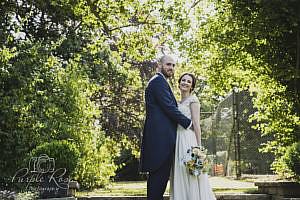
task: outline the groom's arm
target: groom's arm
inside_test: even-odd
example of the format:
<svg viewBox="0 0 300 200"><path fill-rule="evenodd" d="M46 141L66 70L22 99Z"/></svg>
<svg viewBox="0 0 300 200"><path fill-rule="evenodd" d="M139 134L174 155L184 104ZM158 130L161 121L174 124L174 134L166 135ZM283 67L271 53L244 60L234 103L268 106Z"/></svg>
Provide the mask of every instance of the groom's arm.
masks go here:
<svg viewBox="0 0 300 200"><path fill-rule="evenodd" d="M192 121L180 112L177 107L174 103L171 93L169 92L169 88L168 84L164 81L157 78L157 79L152 81L151 83L151 87L152 93L157 101L159 105L162 109L171 119L175 121L182 126L187 129L191 127L192 125Z"/></svg>

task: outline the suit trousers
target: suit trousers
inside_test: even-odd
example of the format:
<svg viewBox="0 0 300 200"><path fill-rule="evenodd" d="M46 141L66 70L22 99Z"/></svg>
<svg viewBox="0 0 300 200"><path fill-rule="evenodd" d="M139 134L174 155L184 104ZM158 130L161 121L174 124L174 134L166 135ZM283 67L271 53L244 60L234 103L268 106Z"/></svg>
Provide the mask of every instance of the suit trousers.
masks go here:
<svg viewBox="0 0 300 200"><path fill-rule="evenodd" d="M167 159L161 166L160 168L152 172L150 172L148 177L147 184L147 200L163 200L163 195L166 189L167 184L170 176L171 167L173 162L174 155L172 152L169 157Z"/></svg>

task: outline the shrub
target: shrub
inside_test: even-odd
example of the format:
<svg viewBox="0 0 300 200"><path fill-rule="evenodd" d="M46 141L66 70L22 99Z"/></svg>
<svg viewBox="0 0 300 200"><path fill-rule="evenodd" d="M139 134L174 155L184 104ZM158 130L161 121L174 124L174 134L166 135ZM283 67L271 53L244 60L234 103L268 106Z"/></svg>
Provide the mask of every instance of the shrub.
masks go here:
<svg viewBox="0 0 300 200"><path fill-rule="evenodd" d="M289 147L288 147L286 152L283 158L283 160L288 168L293 172L293 178L299 179L297 180L300 181L300 142L297 142L295 143Z"/></svg>
<svg viewBox="0 0 300 200"><path fill-rule="evenodd" d="M62 168L66 168L67 172L68 173L66 174L71 176L71 178L75 171L80 155L79 151L76 146L76 145L71 142L64 140L60 140L62 141L53 141L49 143L45 143L37 147L31 151L30 155L27 159L28 161L34 157L38 157L42 155L43 154L45 154L51 158L54 158L55 162L55 169Z"/></svg>
<svg viewBox="0 0 300 200"><path fill-rule="evenodd" d="M92 189L98 187L104 187L108 185L110 181L110 178L114 176L117 168L116 164L114 164L114 160L119 154L119 148L116 142L108 138L97 141L97 143L85 146L89 146L85 151L84 155L80 160L78 165L76 171L75 179L80 183L82 189Z"/></svg>
<svg viewBox="0 0 300 200"><path fill-rule="evenodd" d="M11 200L15 199L16 193L11 191L5 190L4 191L0 191L0 199L3 200Z"/></svg>
<svg viewBox="0 0 300 200"><path fill-rule="evenodd" d="M33 192L27 191L28 192L24 192L18 193L14 199L15 200L36 200L38 196L38 194Z"/></svg>

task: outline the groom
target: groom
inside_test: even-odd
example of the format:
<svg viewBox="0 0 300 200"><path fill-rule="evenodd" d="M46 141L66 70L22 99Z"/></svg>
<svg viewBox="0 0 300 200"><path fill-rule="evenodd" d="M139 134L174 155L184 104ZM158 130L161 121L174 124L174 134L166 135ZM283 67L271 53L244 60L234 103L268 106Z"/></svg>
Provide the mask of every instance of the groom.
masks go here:
<svg viewBox="0 0 300 200"><path fill-rule="evenodd" d="M147 184L147 200L162 200L170 174L171 165L173 161L176 138L177 124L179 124L185 128L189 128L192 124L191 120L184 116L178 109L176 100L170 87L167 81L174 73L175 62L173 58L165 54L159 61L157 67L157 73L150 80L145 91L146 111L146 118L144 126L141 150L141 171L149 173Z"/></svg>

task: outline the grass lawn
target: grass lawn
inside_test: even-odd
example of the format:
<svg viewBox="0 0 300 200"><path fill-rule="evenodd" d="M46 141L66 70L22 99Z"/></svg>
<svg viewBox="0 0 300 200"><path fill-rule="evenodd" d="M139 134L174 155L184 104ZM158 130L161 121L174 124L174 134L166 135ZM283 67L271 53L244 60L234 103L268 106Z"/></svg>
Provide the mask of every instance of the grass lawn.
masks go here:
<svg viewBox="0 0 300 200"><path fill-rule="evenodd" d="M146 182L144 181L131 181L129 182L113 182L108 188L104 188L96 189L92 191L81 191L77 193L77 196L142 196L146 195Z"/></svg>
<svg viewBox="0 0 300 200"><path fill-rule="evenodd" d="M144 181L132 181L128 182L113 182L108 188L104 189L105 188L96 189L92 191L83 191L77 192L77 196L145 196L146 194L146 182ZM258 188L254 187L240 188L236 187L228 188L222 187L216 188L214 187L213 189L215 193L256 193ZM168 195L169 191L169 186L168 186L165 194Z"/></svg>

